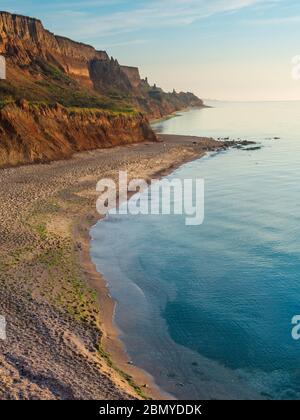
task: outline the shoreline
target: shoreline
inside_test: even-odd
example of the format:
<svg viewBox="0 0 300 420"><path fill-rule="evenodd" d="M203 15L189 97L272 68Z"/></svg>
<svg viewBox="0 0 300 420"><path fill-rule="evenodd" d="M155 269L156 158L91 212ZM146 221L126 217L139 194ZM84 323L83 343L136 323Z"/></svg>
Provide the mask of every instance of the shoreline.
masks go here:
<svg viewBox="0 0 300 420"><path fill-rule="evenodd" d="M203 109L212 108L211 106L205 104L205 103L201 106L192 106L188 107L172 112L172 113L165 116L159 118L155 118L150 121L150 124L151 126L159 123L167 121L174 118L180 117L182 112L187 112L193 110L199 110ZM158 134L160 133L155 133Z"/></svg>
<svg viewBox="0 0 300 420"><path fill-rule="evenodd" d="M7 317L7 341L0 341L0 361L4 367L0 375L0 399L7 399L69 399L114 399L151 398L166 399L171 397L158 389L149 375L137 367L128 365L128 357L113 321L115 303L109 295L105 280L97 272L89 254L90 229L99 219L95 204L98 195L95 188L97 182L103 178L117 179L119 170L127 170L130 178L141 178L148 180L168 174L186 162L199 158L210 151L227 149L234 144L199 137L159 135L160 142L146 142L81 153L66 161L58 161L42 165L31 165L0 170L0 197L2 204L0 211L1 229L0 254L1 258L0 271L0 314Z"/></svg>
<svg viewBox="0 0 300 420"><path fill-rule="evenodd" d="M121 332L114 321L114 315L117 303L112 297L109 292L108 283L102 274L98 272L90 256L90 247L91 237L89 232L92 227L103 218L95 215L93 222L90 218L83 218L80 223L81 227L86 229L86 234L83 242L80 258L80 264L85 273L88 283L97 293L99 303L102 309L101 311L102 343L102 347L104 351L109 357L114 369L120 370L131 377L133 381L143 393L146 398L150 398L156 400L169 400L173 398L160 390L151 374L136 366L130 364L130 358L126 350L125 346L120 337ZM127 392L131 393L132 389L127 389ZM142 395L138 396L143 399ZM75 238L78 238L75 233Z"/></svg>
<svg viewBox="0 0 300 420"><path fill-rule="evenodd" d="M130 357L126 349L125 345L120 337L121 331L113 318L117 304L114 298L110 295L108 282L105 278L102 273L97 271L96 267L92 260L90 253L90 243L92 239L90 233L91 228L103 220L106 216L101 216L95 211L93 220L89 217L85 217L81 220L80 224L86 231L80 259L80 263L84 270L87 276L87 281L93 289L97 290L99 302L102 308L102 331L104 334L102 340L104 351L109 354L114 364L124 372L132 377L135 384L146 384L145 391L145 395L147 399L162 400L175 400L176 398L162 389L156 384L153 376L142 368L134 365L130 365ZM170 163L170 167L158 168L150 175L152 179L159 180L169 175L184 164L201 158L207 155L211 151L216 151L224 150L224 144L220 144L220 148L208 150L181 160L175 163ZM178 140L184 138L195 141L195 140L202 141L204 139L199 137L172 135L164 135L162 134L157 136L163 141L169 138L178 138ZM128 199L134 195L136 193L129 193ZM174 118L178 115L173 115L168 118Z"/></svg>

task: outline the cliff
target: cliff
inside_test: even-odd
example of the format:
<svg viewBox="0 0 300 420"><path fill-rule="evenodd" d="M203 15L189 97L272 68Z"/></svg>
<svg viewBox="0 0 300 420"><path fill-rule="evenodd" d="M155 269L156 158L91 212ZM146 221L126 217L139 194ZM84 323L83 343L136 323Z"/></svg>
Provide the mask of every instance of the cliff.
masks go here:
<svg viewBox="0 0 300 420"><path fill-rule="evenodd" d="M58 104L54 106L40 105L32 105L24 100L16 104L10 104L3 108L0 114L0 166L11 166L28 163L41 162L46 162L70 157L76 152L91 150L98 148L107 148L122 144L128 144L147 140L155 142L156 138L150 127L147 119L143 114L137 113L130 116L125 114L113 114L99 110L85 109L87 110L68 109Z"/></svg>
<svg viewBox="0 0 300 420"><path fill-rule="evenodd" d="M131 84L132 88L139 88L141 84L141 79L140 75L139 70L137 67L121 66L121 69L123 72L127 77Z"/></svg>
<svg viewBox="0 0 300 420"><path fill-rule="evenodd" d="M105 51L99 51L91 46L80 43L55 35L44 28L40 20L0 11L0 54L5 57L7 66L7 79L0 81L0 102L1 142L2 156L7 156L7 160L22 163L22 152L17 159L10 159L11 152L4 153L10 142L24 151L24 162L33 161L27 148L23 148L25 139L34 148L33 143L38 137L40 149L56 138L52 133L45 135L46 116L55 120L54 124L61 125L62 112L53 112L54 107L59 103L65 110L63 120L69 119L69 123L64 125L63 132L73 122L69 108L77 108L77 115L84 115L83 121L86 117L86 108L112 114L110 134L106 129L107 142L102 135L98 141L89 139L95 134L95 127L88 119L87 126L91 128L91 133L85 128L77 126L86 135L81 137L80 146L76 143L79 135L69 131L76 137L67 144L50 157L48 151L32 153L33 160L55 159L64 156L63 150L67 151L71 144L75 144L74 150L85 150L91 147L99 147L110 144L115 132L113 125L120 117L123 122L123 137L129 141L128 134L132 127L132 118L141 123L140 132L143 134L147 118L158 118L189 106L202 106L203 102L191 93L166 93L155 86L150 86L147 79L141 80L138 68L122 66L114 58L110 58ZM30 104L31 116L16 104L24 100ZM24 133L19 133L20 127L18 118L22 119L25 128ZM118 145L122 140L117 134L113 143ZM16 136L22 136L22 142L16 143ZM134 137L137 142L144 139L139 135ZM0 160L5 165L5 157ZM28 121L34 120L34 126ZM101 129L100 121L97 130ZM148 135L151 130L148 124ZM147 116L141 117L141 112ZM122 115L117 119L116 114ZM48 129L55 129L51 125ZM151 137L155 137L152 132Z"/></svg>
<svg viewBox="0 0 300 420"><path fill-rule="evenodd" d="M75 42L63 37L56 36L49 31L45 30L40 20L32 18L16 15L12 15L5 12L0 12L0 53L5 56L8 60L24 70L28 70L32 67L36 67L37 60L42 60L57 66L67 74L72 76L81 77L89 79L89 64L92 60L109 61L108 53L101 51L96 51L93 47Z"/></svg>

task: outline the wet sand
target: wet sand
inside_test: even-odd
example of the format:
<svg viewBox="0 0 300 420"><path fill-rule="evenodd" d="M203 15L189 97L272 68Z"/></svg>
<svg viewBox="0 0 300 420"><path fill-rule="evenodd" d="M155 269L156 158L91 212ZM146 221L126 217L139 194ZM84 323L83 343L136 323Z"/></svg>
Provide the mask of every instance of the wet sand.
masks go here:
<svg viewBox="0 0 300 420"><path fill-rule="evenodd" d="M130 178L143 178L147 180L166 175L185 162L201 157L209 151L227 148L232 144L194 137L161 135L159 143L144 143L82 153L69 160L43 165L35 165L0 170L0 314L7 317L7 341L0 341L0 399L92 399L169 398L157 388L148 374L131 365L113 321L113 316L115 304L109 295L105 281L96 271L89 254L89 229L100 217L96 212L96 182L103 178L118 179L118 170L127 170Z"/></svg>

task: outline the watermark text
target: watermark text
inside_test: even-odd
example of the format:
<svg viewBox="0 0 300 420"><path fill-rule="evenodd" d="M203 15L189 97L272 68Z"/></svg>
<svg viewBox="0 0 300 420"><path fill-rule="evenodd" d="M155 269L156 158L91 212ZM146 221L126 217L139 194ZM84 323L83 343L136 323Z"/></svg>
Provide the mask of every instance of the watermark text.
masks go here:
<svg viewBox="0 0 300 420"><path fill-rule="evenodd" d="M185 224L188 226L196 226L201 225L204 221L204 188L205 184L203 179L182 179L178 178L158 180L151 180L150 185L144 179L135 179L128 181L128 173L120 170L118 184L113 179L103 179L98 182L96 189L100 194L96 204L97 210L100 215L104 215L108 214L115 215L181 215L185 216Z"/></svg>

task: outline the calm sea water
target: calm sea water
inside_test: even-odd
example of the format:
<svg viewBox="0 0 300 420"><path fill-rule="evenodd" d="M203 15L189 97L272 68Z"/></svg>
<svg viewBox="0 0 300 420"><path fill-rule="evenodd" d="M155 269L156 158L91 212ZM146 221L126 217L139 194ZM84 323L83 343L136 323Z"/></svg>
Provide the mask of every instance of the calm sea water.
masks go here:
<svg viewBox="0 0 300 420"><path fill-rule="evenodd" d="M213 103L214 108L188 111L175 118L155 124L155 129L163 133L253 139L263 144L260 151L231 150L206 157L183 166L169 177L204 178L206 183L205 198L205 223L197 227L186 227L182 216L110 216L92 229L91 253L99 271L105 275L112 295L117 301L115 320L122 333L122 338L133 362L151 373L160 387L179 398L203 399L244 398L300 399L300 341L294 341L291 336L291 318L300 312L300 103L219 103Z"/></svg>

